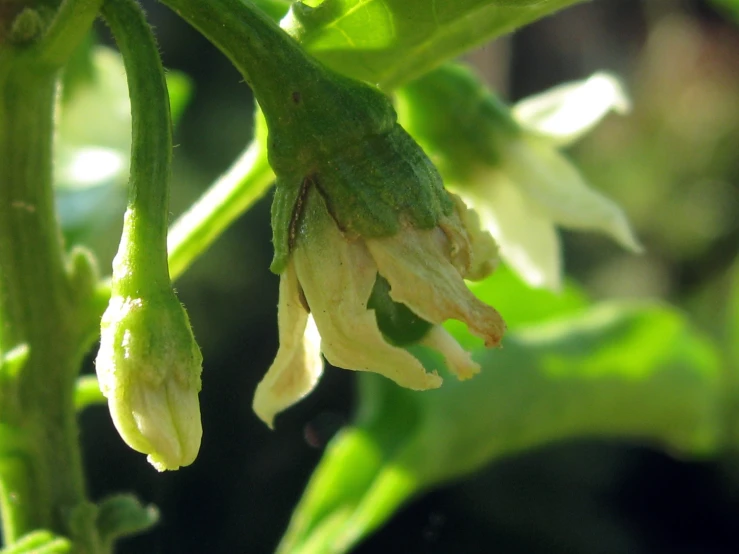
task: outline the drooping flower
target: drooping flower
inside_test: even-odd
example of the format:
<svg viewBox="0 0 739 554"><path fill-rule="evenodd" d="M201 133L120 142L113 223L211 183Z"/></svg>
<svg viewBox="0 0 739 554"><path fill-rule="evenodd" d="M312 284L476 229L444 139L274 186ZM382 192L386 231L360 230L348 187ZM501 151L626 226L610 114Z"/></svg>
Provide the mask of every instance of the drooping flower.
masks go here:
<svg viewBox="0 0 739 554"><path fill-rule="evenodd" d="M299 400L314 388L322 371L321 351L329 362L346 369L370 371L387 376L402 386L420 390L439 387L442 377L428 372L404 347L421 343L443 354L450 371L465 379L478 369L463 349L437 325L450 317L460 319L490 346L499 344L505 326L497 311L476 299L466 286L464 278L479 278L494 269L496 250L491 237L475 227L475 217L444 189L439 173L420 147L400 125L390 99L376 88L329 70L301 49L300 45L258 13L251 14L259 40L248 40L263 50L257 61L291 68L287 71L248 71L248 78L267 125L268 160L276 176L272 213L274 255L271 270L280 275L279 326L280 346L274 362L258 387L253 401L256 413L270 426L276 414Z"/></svg>
<svg viewBox="0 0 739 554"><path fill-rule="evenodd" d="M348 147L321 162L316 160L315 170L303 179L298 194L278 181L273 210L276 252L274 265L280 272L279 328L280 346L274 362L257 389L254 400L254 411L271 427L275 415L312 391L322 372L321 352L330 363L341 368L379 373L410 389L425 390L440 387L443 378L427 370L404 346L420 343L442 353L448 369L460 379L470 378L480 368L440 324L450 318L461 320L489 346L499 345L505 326L497 311L476 299L463 280L486 277L495 267L497 250L490 236L479 229L479 222L461 201L444 190L438 174L418 146L396 123L386 132L365 138L364 149Z"/></svg>
<svg viewBox="0 0 739 554"><path fill-rule="evenodd" d="M562 85L546 93L524 100L510 111L470 70L458 65L445 65L398 91L398 112L402 123L432 158L444 176L446 185L479 213L483 224L499 244L501 256L532 286L559 289L561 282L561 248L556 227L604 232L629 250L640 252L641 248L620 208L605 196L591 188L577 169L557 148L570 144L589 130L612 109L621 112L628 110L628 102L617 80L607 74L596 74L584 82Z"/></svg>

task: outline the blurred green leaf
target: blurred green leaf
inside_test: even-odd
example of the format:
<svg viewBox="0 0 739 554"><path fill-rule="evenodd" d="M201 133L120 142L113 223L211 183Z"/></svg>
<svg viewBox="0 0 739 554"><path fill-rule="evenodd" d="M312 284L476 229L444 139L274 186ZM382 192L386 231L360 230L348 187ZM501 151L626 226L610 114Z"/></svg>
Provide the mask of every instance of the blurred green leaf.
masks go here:
<svg viewBox="0 0 739 554"><path fill-rule="evenodd" d="M360 408L356 425L343 431L330 445L294 515L280 552L344 552L384 522L412 495L445 481L467 475L498 459L555 441L579 437L625 437L646 441L696 456L713 452L719 439L719 359L712 345L694 333L681 313L663 305L610 303L594 307L581 314L512 332L502 350L477 350L476 357L483 367L482 374L464 383L448 379L440 389L419 393L405 390L375 375L363 375ZM349 469L361 477L350 487L344 486ZM426 355L426 366L431 370L441 362Z"/></svg>
<svg viewBox="0 0 739 554"><path fill-rule="evenodd" d="M82 411L86 408L93 405L102 405L107 403L107 400L100 390L99 384L96 376L92 375L84 375L77 378L75 385L74 398L75 409L78 413Z"/></svg>
<svg viewBox="0 0 739 554"><path fill-rule="evenodd" d="M726 346L728 350L730 361L735 371L739 374L739 261L737 261L730 272L731 280L730 298L728 304L728 317L726 333Z"/></svg>
<svg viewBox="0 0 739 554"><path fill-rule="evenodd" d="M712 0L714 4L726 11L733 17L739 21L739 0Z"/></svg>
<svg viewBox="0 0 739 554"><path fill-rule="evenodd" d="M729 449L735 453L739 452L739 262L737 262L729 273L730 283L729 295L727 306L723 344L725 352L725 376L724 397L726 442Z"/></svg>
<svg viewBox="0 0 739 554"><path fill-rule="evenodd" d="M159 521L159 512L155 506L143 506L135 496L128 494L117 494L104 499L99 506L96 524L102 540L111 549L114 541L119 538L134 535L149 529Z"/></svg>
<svg viewBox="0 0 739 554"><path fill-rule="evenodd" d="M72 544L68 539L56 536L49 531L43 530L38 530L25 535L13 544L4 548L0 549L0 554L64 554L72 551Z"/></svg>
<svg viewBox="0 0 739 554"><path fill-rule="evenodd" d="M168 89L172 122L174 126L180 119L191 99L193 90L192 80L184 73L169 69L166 73L166 80Z"/></svg>
<svg viewBox="0 0 739 554"><path fill-rule="evenodd" d="M322 1L295 2L282 23L283 27L294 36L315 56L330 67L349 76L376 84L387 91L424 73L444 61L485 42L582 0L326 0Z"/></svg>
<svg viewBox="0 0 739 554"><path fill-rule="evenodd" d="M477 297L487 304L496 308L505 320L509 332L522 326L545 322L557 317L575 314L582 311L589 303L586 295L574 282L566 282L561 291L555 292L545 289L534 289L521 280L519 276L506 266L501 266L489 277L482 281L468 283L469 287ZM482 341L469 333L463 323L455 320L448 320L444 326L466 349L481 346Z"/></svg>
<svg viewBox="0 0 739 554"><path fill-rule="evenodd" d="M291 0L252 0L255 5L269 15L273 20L278 21L290 10Z"/></svg>

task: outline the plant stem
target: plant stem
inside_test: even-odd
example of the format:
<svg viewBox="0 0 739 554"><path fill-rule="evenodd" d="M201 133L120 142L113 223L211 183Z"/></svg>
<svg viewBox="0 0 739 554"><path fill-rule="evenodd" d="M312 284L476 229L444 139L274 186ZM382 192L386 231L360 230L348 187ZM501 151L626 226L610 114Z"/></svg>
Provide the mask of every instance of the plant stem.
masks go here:
<svg viewBox="0 0 739 554"><path fill-rule="evenodd" d="M167 265L167 229L172 150L172 133L169 103L164 73L154 37L138 4L132 0L107 1L103 9L103 14L113 34L124 61L131 104L132 126L132 147L128 203L120 246L114 262L113 286L131 291L136 288L136 295L146 295L149 291L170 290L171 286Z"/></svg>
<svg viewBox="0 0 739 554"><path fill-rule="evenodd" d="M274 175L267 161L266 145L256 137L255 139L228 171L211 186L171 227L168 238L169 258L169 270L173 280L180 276L198 256L204 252L223 232L228 226L266 192L269 185L274 180Z"/></svg>
<svg viewBox="0 0 739 554"><path fill-rule="evenodd" d="M281 106L285 101L284 92L293 89L295 78L289 69L293 66L304 68L308 58L296 42L283 31L263 12L250 3L239 0L161 0L215 44L232 62L252 88L257 99L268 118L273 105ZM277 72L279 66L286 70Z"/></svg>
<svg viewBox="0 0 739 554"><path fill-rule="evenodd" d="M82 322L89 318L80 314L79 297L67 271L53 202L51 160L57 71L47 64L38 64L28 53L7 48L0 51L0 352L6 353L24 344L30 349L27 360L13 375L7 376L2 392L0 418L1 428L22 434L23 441L0 444L0 475L5 539L9 544L34 529L45 528L75 540L76 552L87 554L99 552L93 509L86 499L74 405L74 381L80 366L84 334Z"/></svg>

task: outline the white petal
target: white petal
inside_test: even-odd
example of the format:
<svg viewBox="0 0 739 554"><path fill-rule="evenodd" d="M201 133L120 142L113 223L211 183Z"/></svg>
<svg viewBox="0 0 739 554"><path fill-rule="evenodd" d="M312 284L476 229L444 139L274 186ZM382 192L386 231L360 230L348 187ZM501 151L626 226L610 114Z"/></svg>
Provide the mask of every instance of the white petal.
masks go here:
<svg viewBox="0 0 739 554"><path fill-rule="evenodd" d="M559 85L544 92L524 99L513 107L513 114L519 123L530 130L543 134L560 146L568 145L576 141L593 128L612 110L622 114L629 111L630 103L620 80L611 74L601 72L596 73L586 80Z"/></svg>
<svg viewBox="0 0 739 554"><path fill-rule="evenodd" d="M458 379L465 380L470 378L480 372L480 365L473 361L469 353L463 349L453 336L446 331L442 326L435 325L420 342L422 344L440 352L444 357L448 370L457 376Z"/></svg>
<svg viewBox="0 0 739 554"><path fill-rule="evenodd" d="M449 241L441 229L420 230L407 227L394 236L366 240L367 245L378 267L379 272L391 285L390 295L393 300L404 304L420 317L438 325L451 318L464 322L473 333L485 341L486 346L495 346L499 344L505 329L505 324L496 310L478 300L467 287L460 273L450 262Z"/></svg>
<svg viewBox="0 0 739 554"><path fill-rule="evenodd" d="M379 331L374 310L368 310L367 305L377 274L377 268L362 240L348 241L335 227L330 233L323 233L323 240L307 240L299 244L292 254L300 283L321 335L322 343L321 348L327 360L335 366L352 370L372 371L384 375L404 387L416 390L423 390L440 387L442 380L437 374L428 374L420 362L409 353L388 343Z"/></svg>
<svg viewBox="0 0 739 554"><path fill-rule="evenodd" d="M536 207L557 224L574 229L600 231L608 235L626 248L635 252L641 252L642 248L632 231L625 215L618 205L600 193L590 188L574 165L546 142L536 137L529 136L522 139L507 143L503 170L526 197L527 202Z"/></svg>
<svg viewBox="0 0 739 554"><path fill-rule="evenodd" d="M517 187L502 174L496 173L487 183L479 185L473 196L468 189L463 197L479 214L485 227L498 242L501 257L531 286L559 290L561 283L561 248L559 238L553 222L535 206L528 203Z"/></svg>
<svg viewBox="0 0 739 554"><path fill-rule="evenodd" d="M293 262L281 274L279 298L278 319L280 345L273 364L257 387L253 402L253 410L271 429L276 414L296 403L312 391L316 385L323 371L323 363L320 353L320 337L313 321L301 303L299 284Z"/></svg>

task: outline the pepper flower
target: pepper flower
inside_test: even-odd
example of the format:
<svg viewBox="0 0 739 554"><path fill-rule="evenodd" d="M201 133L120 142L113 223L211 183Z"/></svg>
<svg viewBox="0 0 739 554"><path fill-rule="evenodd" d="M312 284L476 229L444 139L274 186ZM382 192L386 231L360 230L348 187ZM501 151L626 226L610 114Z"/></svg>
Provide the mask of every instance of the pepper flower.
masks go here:
<svg viewBox="0 0 739 554"><path fill-rule="evenodd" d="M458 65L448 64L398 90L397 105L400 121L423 147L440 169L447 186L478 212L484 226L499 243L501 257L532 286L559 290L562 276L561 247L556 227L604 232L630 251L639 253L642 249L621 209L612 201L590 187L577 169L557 148L573 143L610 111L625 112L629 106L619 82L610 75L599 73L582 82L566 84L521 102L511 110L489 91L470 70Z"/></svg>
<svg viewBox="0 0 739 554"><path fill-rule="evenodd" d="M505 326L497 311L478 300L467 287L464 279L481 279L494 269L498 251L492 238L480 229L476 215L445 190L436 169L411 137L396 123L394 111L385 96L357 82L375 117L364 121L364 131L351 130L352 119L343 118L344 133L338 137L303 137L301 152L282 167L274 145L288 149L285 138L270 130L270 161L278 178L272 212L275 252L272 269L281 275L278 316L280 346L274 362L256 390L253 407L258 416L272 427L274 416L313 390L323 370L322 354L335 367L379 373L412 390L439 388L443 380L436 372L430 373L404 346L420 343L441 353L450 372L463 380L477 373L480 368L440 324L451 318L462 321L490 347L499 345ZM310 140L321 140L314 154L309 153Z"/></svg>

